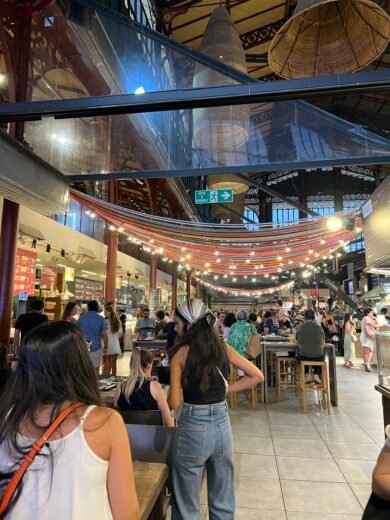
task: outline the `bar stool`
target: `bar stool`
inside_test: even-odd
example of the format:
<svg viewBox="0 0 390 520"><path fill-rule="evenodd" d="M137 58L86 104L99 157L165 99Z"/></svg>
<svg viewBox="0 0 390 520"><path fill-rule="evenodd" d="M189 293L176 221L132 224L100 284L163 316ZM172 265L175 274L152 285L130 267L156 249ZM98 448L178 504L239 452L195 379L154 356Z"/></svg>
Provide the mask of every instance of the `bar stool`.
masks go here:
<svg viewBox="0 0 390 520"><path fill-rule="evenodd" d="M278 356L276 359L276 399L280 401L281 395L281 391L290 388L295 388L296 394L298 389L297 388L298 370L297 361L295 357Z"/></svg>
<svg viewBox="0 0 390 520"><path fill-rule="evenodd" d="M230 363L229 380L230 385L236 381L237 381L237 368L231 364ZM250 390L251 393L252 407L254 410L257 406L257 401L258 403L257 394L257 385ZM234 408L237 403L237 392L231 392L230 395L230 405L232 409ZM256 364L255 360L254 359L251 363Z"/></svg>
<svg viewBox="0 0 390 520"><path fill-rule="evenodd" d="M329 385L327 365L326 361L300 361L299 394L300 402L305 414L307 410L306 393L311 391L322 392L322 401L325 405L325 409L330 415L330 404ZM305 367L313 367L315 366L321 367L321 384L312 383L308 384L305 384Z"/></svg>

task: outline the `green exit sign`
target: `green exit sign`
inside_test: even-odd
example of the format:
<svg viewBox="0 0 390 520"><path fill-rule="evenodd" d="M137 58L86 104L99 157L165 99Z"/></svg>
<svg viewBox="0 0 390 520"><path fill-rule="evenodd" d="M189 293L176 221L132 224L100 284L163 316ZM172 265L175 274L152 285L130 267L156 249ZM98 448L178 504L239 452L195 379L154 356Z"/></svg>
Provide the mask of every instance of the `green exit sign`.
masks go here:
<svg viewBox="0 0 390 520"><path fill-rule="evenodd" d="M220 203L224 203L233 202L233 189L229 188L224 189L212 190L201 190L195 191L195 204L205 204Z"/></svg>

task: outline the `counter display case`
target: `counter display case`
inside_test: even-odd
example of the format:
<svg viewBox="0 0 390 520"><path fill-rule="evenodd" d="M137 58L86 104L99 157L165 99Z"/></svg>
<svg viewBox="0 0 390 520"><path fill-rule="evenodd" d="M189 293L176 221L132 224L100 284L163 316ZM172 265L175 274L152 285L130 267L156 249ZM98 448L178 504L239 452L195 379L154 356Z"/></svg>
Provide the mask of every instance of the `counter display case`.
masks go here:
<svg viewBox="0 0 390 520"><path fill-rule="evenodd" d="M376 331L376 348L378 372L378 384L374 387L382 395L383 416L384 430L390 423L390 331Z"/></svg>
<svg viewBox="0 0 390 520"><path fill-rule="evenodd" d="M385 331L376 331L376 348L378 371L378 384L387 388L390 389L390 329Z"/></svg>

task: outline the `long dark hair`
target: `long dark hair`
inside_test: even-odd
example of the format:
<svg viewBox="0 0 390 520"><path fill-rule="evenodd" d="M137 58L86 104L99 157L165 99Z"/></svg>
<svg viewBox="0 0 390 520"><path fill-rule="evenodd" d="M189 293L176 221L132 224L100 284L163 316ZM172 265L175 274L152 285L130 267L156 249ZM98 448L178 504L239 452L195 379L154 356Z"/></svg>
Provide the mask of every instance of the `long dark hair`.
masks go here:
<svg viewBox="0 0 390 520"><path fill-rule="evenodd" d="M64 402L74 402L79 401L87 405L101 405L95 372L82 333L76 325L65 321L56 321L43 324L30 331L23 339L19 353L19 361L16 369L7 384L0 401L0 444L9 448L9 456L13 458L13 466L8 473L0 473L0 493L2 492L15 471L20 465L25 454L29 451L30 447L22 446L17 437L22 421L32 425L42 435L59 414ZM36 419L38 408L43 405L53 405L50 419L47 425L37 424ZM20 495L23 486L19 486L18 491L7 511L15 504Z"/></svg>
<svg viewBox="0 0 390 520"><path fill-rule="evenodd" d="M344 331L345 329L345 327L348 322L350 322L351 314L352 313L346 313L344 318L343 329Z"/></svg>
<svg viewBox="0 0 390 520"><path fill-rule="evenodd" d="M66 320L71 314L73 310L77 305L76 302L68 302L64 310L61 318L62 320Z"/></svg>
<svg viewBox="0 0 390 520"><path fill-rule="evenodd" d="M110 313L109 319L108 317L107 320L109 322L110 330L113 334L118 333L121 327L121 323L115 310L113 306L111 305L106 305L104 310Z"/></svg>
<svg viewBox="0 0 390 520"><path fill-rule="evenodd" d="M187 325L187 330L183 336L176 341L169 353L170 360L182 346L187 345L189 349L185 367L182 376L182 387L186 388L190 374L194 375L195 379L199 381L199 385L202 392L206 393L210 386L214 384L219 374L218 369L224 364L229 362L225 344L218 336L214 326L209 324L208 317L204 317L191 326L181 315L177 308L174 314Z"/></svg>

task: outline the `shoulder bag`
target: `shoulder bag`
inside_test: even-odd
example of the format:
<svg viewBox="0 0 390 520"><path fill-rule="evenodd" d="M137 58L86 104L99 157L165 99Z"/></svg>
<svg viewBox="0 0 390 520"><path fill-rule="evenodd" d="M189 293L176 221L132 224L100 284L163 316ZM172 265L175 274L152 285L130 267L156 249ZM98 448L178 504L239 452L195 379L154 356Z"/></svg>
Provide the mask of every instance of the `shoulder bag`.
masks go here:
<svg viewBox="0 0 390 520"><path fill-rule="evenodd" d="M0 499L0 515L4 513L8 506L26 471L33 461L35 457L41 450L44 444L46 443L53 433L73 410L79 407L84 406L83 403L77 402L70 405L65 409L61 413L42 436L42 437L33 444L30 450L25 456L23 461L19 468L15 472L11 479L8 483Z"/></svg>
<svg viewBox="0 0 390 520"><path fill-rule="evenodd" d="M261 344L259 336L257 333L250 333L248 339L246 349L246 354L247 358L252 359L256 359L261 353Z"/></svg>

